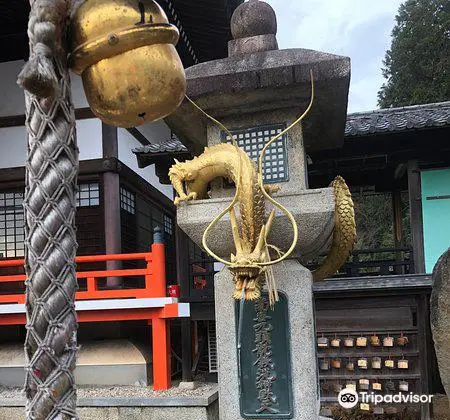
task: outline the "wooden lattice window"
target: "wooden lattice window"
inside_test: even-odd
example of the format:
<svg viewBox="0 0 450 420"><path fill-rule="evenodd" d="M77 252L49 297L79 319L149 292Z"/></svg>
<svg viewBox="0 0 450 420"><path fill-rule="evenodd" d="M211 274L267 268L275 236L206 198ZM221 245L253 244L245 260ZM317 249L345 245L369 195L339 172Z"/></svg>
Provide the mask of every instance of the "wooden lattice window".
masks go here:
<svg viewBox="0 0 450 420"><path fill-rule="evenodd" d="M265 183L287 182L289 179L289 172L287 146L287 134L284 134L270 146L267 150L263 164L263 178ZM272 124L274 125L261 126L238 130L232 130L231 132L240 147L245 150L252 159L257 162L261 151L266 144L274 137L285 129L285 124ZM230 142L232 140L222 131L222 141Z"/></svg>
<svg viewBox="0 0 450 420"><path fill-rule="evenodd" d="M166 214L165 213L163 217L164 223L164 230L167 235L172 236L173 234L173 221L171 217Z"/></svg>
<svg viewBox="0 0 450 420"><path fill-rule="evenodd" d="M88 183L86 184L80 184L78 187L78 191L76 195L76 201L77 207L87 207L98 206L100 200L99 183Z"/></svg>
<svg viewBox="0 0 450 420"><path fill-rule="evenodd" d="M120 204L121 208L131 214L135 214L136 210L135 198L135 194L129 191L123 187L120 187Z"/></svg>
<svg viewBox="0 0 450 420"><path fill-rule="evenodd" d="M23 192L0 192L0 258L5 258L24 257L24 219L23 200L24 196Z"/></svg>

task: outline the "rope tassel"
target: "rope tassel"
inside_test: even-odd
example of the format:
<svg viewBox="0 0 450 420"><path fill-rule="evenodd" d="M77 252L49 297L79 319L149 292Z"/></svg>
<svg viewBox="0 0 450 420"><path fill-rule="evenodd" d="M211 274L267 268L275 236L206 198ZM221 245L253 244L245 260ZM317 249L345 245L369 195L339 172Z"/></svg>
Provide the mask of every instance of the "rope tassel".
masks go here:
<svg viewBox="0 0 450 420"><path fill-rule="evenodd" d="M39 97L45 98L54 96L58 86L58 81L53 66L51 58L53 54L44 44L40 43L36 45L35 53L24 66L18 77L18 83L21 87Z"/></svg>
<svg viewBox="0 0 450 420"><path fill-rule="evenodd" d="M70 0L30 0L31 10L28 25L28 35L30 43L30 56L28 61L24 66L18 77L18 84L30 93L40 98L45 98L52 97L56 94L58 87L58 77L56 74L53 61L54 56L61 47L61 39L70 4Z"/></svg>

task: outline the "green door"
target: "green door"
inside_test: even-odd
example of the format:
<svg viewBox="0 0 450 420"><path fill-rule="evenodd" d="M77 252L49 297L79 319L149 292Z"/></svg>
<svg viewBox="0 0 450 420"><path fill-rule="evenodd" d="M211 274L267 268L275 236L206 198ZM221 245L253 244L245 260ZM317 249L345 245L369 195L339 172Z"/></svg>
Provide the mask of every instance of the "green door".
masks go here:
<svg viewBox="0 0 450 420"><path fill-rule="evenodd" d="M425 264L426 272L431 273L435 264L444 251L450 247L450 169L439 169L435 170L421 171L422 201L424 242Z"/></svg>

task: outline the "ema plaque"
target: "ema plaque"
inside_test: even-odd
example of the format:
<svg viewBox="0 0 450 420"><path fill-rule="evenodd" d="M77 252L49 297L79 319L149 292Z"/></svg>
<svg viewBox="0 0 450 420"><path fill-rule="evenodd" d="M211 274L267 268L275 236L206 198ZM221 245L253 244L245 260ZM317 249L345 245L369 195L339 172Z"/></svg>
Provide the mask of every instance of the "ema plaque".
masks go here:
<svg viewBox="0 0 450 420"><path fill-rule="evenodd" d="M263 293L262 298L255 302L245 301L241 329L238 324L235 330L241 331L240 344L238 352L240 395L240 408L242 417L249 419L293 419L291 368L289 330L289 319L287 298L283 293L279 293L280 300L275 305L273 309L270 308L267 294ZM240 302L236 302L236 320L239 325Z"/></svg>

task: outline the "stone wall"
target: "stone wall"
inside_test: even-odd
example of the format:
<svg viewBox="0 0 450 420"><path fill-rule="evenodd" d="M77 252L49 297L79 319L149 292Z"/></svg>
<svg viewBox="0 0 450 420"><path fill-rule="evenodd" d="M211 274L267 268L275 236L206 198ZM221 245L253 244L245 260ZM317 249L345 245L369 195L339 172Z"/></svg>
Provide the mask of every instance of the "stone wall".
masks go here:
<svg viewBox="0 0 450 420"><path fill-rule="evenodd" d="M218 389L208 392L206 389L203 393L201 385L195 392L197 396L170 396L179 388L173 388L166 392L170 395L159 394L161 396L148 398L134 396L130 397L109 397L79 398L77 412L80 420L189 420L219 420ZM21 397L16 397L12 395L15 391L5 392L11 397L4 397L0 395L0 420L18 420L25 419L25 400Z"/></svg>
<svg viewBox="0 0 450 420"><path fill-rule="evenodd" d="M184 419L207 420L218 420L218 402L216 401L208 407L80 407L78 410L79 420L179 420ZM16 420L25 419L24 407L0 407L0 419L5 420L13 419Z"/></svg>

